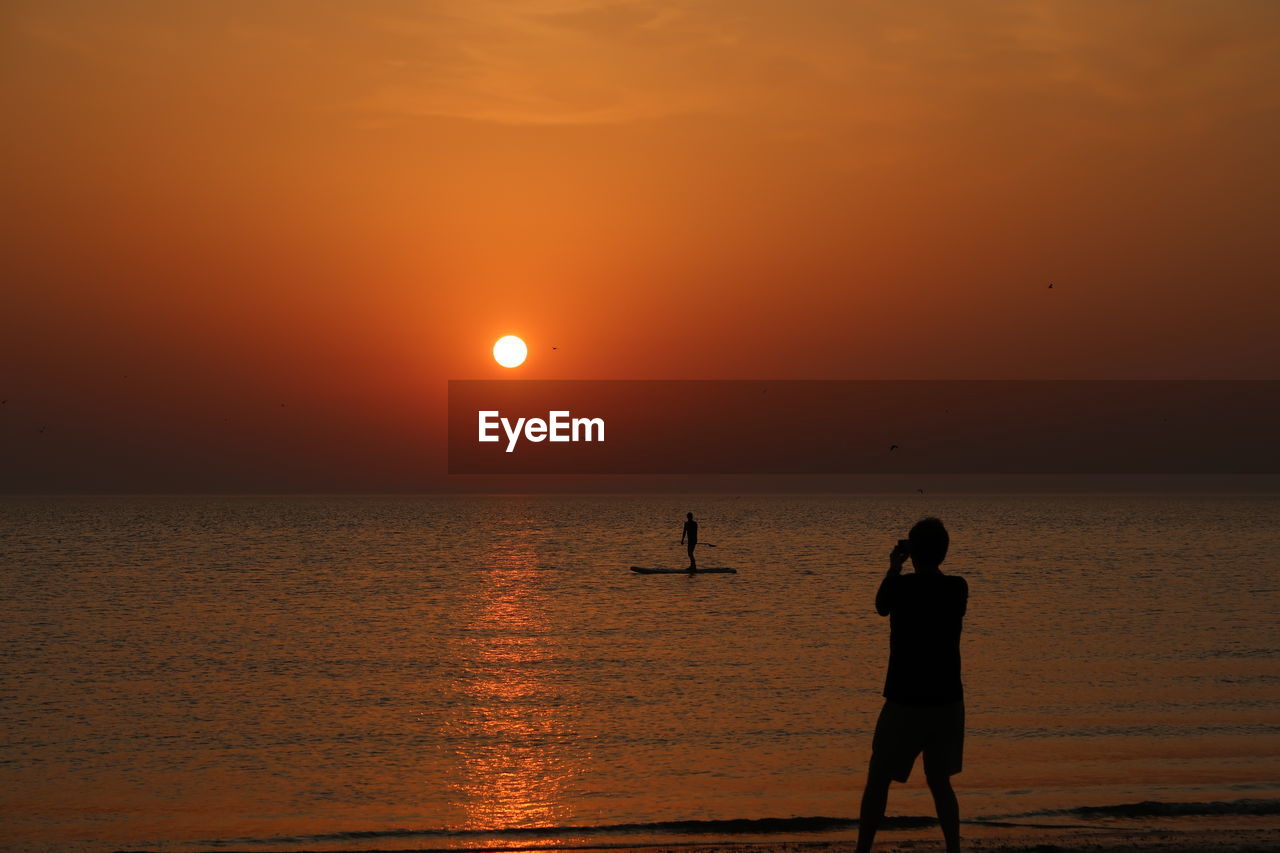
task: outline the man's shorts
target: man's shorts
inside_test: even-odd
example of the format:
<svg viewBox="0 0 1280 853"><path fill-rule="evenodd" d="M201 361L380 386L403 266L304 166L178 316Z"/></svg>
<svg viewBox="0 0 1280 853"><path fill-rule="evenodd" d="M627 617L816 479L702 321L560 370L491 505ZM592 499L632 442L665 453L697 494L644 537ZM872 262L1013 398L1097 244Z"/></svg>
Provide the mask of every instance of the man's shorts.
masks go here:
<svg viewBox="0 0 1280 853"><path fill-rule="evenodd" d="M923 752L926 772L954 775L962 770L965 721L963 700L937 705L909 705L887 700L878 718L873 741L872 763L887 771L891 778L899 782L907 782L917 755Z"/></svg>

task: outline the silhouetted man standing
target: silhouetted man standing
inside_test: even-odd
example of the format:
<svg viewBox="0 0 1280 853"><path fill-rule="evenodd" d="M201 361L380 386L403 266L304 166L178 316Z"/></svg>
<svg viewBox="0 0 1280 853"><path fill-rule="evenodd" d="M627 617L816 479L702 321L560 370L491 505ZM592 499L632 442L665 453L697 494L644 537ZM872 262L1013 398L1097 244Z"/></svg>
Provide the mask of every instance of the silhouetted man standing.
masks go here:
<svg viewBox="0 0 1280 853"><path fill-rule="evenodd" d="M968 598L967 582L961 577L944 575L939 568L947 553L950 538L940 519L926 518L916 524L891 552L889 571L879 587L875 603L878 614L891 616L890 656L884 691L885 702L877 723L860 813L857 853L869 853L884 812L891 780L906 782L918 755L923 753L924 770L949 853L959 853L959 809L949 778L963 768L964 710L959 641ZM903 564L909 556L915 572L903 576Z"/></svg>
<svg viewBox="0 0 1280 853"><path fill-rule="evenodd" d="M685 544L687 538L687 547L690 563L688 571L692 572L696 571L696 561L694 553L697 542L698 532L698 523L695 521L691 512L687 513L687 519L683 526L681 544Z"/></svg>

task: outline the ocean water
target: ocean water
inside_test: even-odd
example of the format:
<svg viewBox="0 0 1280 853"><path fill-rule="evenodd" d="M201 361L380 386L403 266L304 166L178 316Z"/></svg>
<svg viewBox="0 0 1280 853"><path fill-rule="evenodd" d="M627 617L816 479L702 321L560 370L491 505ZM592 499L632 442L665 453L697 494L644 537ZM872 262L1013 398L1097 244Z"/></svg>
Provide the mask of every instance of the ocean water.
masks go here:
<svg viewBox="0 0 1280 853"><path fill-rule="evenodd" d="M419 849L851 836L884 675L889 629L872 604L891 547L921 515L940 515L953 535L945 570L966 576L972 591L963 640L968 730L964 771L955 780L964 818L1043 824L1192 819L1277 826L1280 782L1280 498L1269 496L920 496L0 497L0 731L0 844L20 850ZM738 575L637 576L629 565L684 565L679 526L688 510L701 520L700 564L738 567ZM909 784L892 788L888 812L907 830L933 813L918 767Z"/></svg>

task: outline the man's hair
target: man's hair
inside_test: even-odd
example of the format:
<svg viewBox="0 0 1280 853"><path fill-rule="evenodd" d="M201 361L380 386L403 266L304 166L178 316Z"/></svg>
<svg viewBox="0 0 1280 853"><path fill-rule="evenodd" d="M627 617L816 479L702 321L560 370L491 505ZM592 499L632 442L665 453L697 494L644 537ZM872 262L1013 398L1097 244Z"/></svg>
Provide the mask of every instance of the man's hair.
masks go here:
<svg viewBox="0 0 1280 853"><path fill-rule="evenodd" d="M692 520L693 516L692 512L688 512L687 514L687 518L691 520Z"/></svg>
<svg viewBox="0 0 1280 853"><path fill-rule="evenodd" d="M941 520L935 517L927 517L916 523L909 532L910 549L913 557L928 565L937 565L942 563L946 556L949 545L949 535Z"/></svg>

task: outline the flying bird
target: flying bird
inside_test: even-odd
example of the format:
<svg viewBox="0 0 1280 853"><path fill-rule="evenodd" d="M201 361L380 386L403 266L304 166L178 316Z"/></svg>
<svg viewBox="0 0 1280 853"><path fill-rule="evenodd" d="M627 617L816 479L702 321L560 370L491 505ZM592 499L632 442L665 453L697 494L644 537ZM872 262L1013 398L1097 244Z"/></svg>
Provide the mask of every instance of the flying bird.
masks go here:
<svg viewBox="0 0 1280 853"><path fill-rule="evenodd" d="M899 445L895 444L891 444L889 448L889 451L893 451L899 448Z"/></svg>
<svg viewBox="0 0 1280 853"><path fill-rule="evenodd" d="M1053 288L1053 284L1051 283L1048 284L1048 289L1052 289Z"/></svg>

